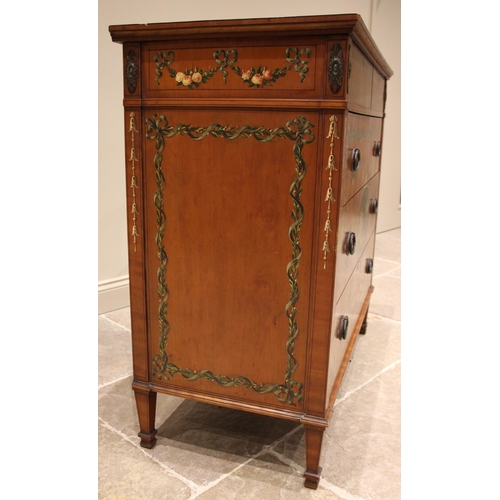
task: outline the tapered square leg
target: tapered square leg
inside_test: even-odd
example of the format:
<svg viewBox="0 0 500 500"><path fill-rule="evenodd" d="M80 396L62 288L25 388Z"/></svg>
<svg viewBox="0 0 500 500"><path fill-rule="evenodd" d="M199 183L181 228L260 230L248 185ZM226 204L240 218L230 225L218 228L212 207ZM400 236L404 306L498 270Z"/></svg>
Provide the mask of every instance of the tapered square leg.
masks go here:
<svg viewBox="0 0 500 500"><path fill-rule="evenodd" d="M156 443L155 415L156 411L156 407L157 393L146 389L134 387L135 396L139 420L140 426L140 431L138 435L141 439L140 446L150 449L153 448Z"/></svg>
<svg viewBox="0 0 500 500"><path fill-rule="evenodd" d="M367 325L368 308L364 317L363 322L360 329L359 334L362 335L366 334L367 328L368 323Z"/></svg>
<svg viewBox="0 0 500 500"><path fill-rule="evenodd" d="M316 427L305 425L306 441L306 470L304 474L305 478L304 486L313 489L317 489L320 479L321 469L319 466L323 437L325 427Z"/></svg>

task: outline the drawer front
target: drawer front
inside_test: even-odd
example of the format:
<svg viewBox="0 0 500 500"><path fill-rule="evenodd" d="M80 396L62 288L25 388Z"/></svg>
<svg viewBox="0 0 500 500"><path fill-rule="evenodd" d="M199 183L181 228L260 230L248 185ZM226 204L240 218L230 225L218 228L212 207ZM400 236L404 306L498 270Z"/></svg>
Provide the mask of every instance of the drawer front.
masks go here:
<svg viewBox="0 0 500 500"><path fill-rule="evenodd" d="M189 47L186 42L168 45L164 42L147 44L144 49L142 59L146 67L143 73L146 80L143 85L145 97L189 98L196 97L249 97L256 98L283 97L282 91L287 91L286 98L319 97L322 91L321 76L324 72L323 63L325 49L323 44L318 45L318 38L314 39L296 39L288 45L270 42L258 44L253 41L247 45L240 40L236 45L229 39L226 44L221 45L220 41L212 43L208 41L205 47Z"/></svg>
<svg viewBox="0 0 500 500"><path fill-rule="evenodd" d="M365 111L370 112L383 113L384 108L385 88L385 79L376 69L356 45L352 44L350 51L350 74L348 82L349 101Z"/></svg>
<svg viewBox="0 0 500 500"><path fill-rule="evenodd" d="M371 106L371 93L373 74L373 66L360 50L355 44L351 44L350 53L350 71L348 83L349 100L353 103L369 110Z"/></svg>
<svg viewBox="0 0 500 500"><path fill-rule="evenodd" d="M372 97L372 109L379 112L383 112L385 103L385 91L386 81L384 77L374 69L373 74Z"/></svg>
<svg viewBox="0 0 500 500"><path fill-rule="evenodd" d="M346 204L359 190L370 179L379 171L380 165L380 158L382 130L382 119L349 113L346 128L346 145L344 151L342 166L341 183L341 205ZM380 149L377 149L377 143L380 143Z"/></svg>
<svg viewBox="0 0 500 500"><path fill-rule="evenodd" d="M332 318L332 325L330 351L330 359L328 388L330 390L342 361L347 346L352 335L361 309L367 293L372 281L372 274L367 272L367 260L373 258L375 237L375 233L372 233L364 250L356 264L354 271L348 283L335 306ZM345 339L341 337L343 317L348 317L348 319Z"/></svg>
<svg viewBox="0 0 500 500"><path fill-rule="evenodd" d="M335 284L335 300L338 299L358 262L360 254L364 249L370 237L375 230L376 218L373 207L374 201L378 199L379 181L379 174L378 174L363 187L348 204L340 208L340 216L337 241L337 254ZM354 253L349 253L352 249L352 239L351 234L354 234L355 243L354 248Z"/></svg>

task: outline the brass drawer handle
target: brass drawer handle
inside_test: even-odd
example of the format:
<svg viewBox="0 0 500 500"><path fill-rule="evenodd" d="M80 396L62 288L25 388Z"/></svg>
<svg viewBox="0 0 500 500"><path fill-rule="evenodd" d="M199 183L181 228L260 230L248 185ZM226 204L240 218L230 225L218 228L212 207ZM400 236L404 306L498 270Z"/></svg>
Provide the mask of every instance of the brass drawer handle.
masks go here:
<svg viewBox="0 0 500 500"><path fill-rule="evenodd" d="M373 260L372 258L368 258L366 262L366 265L365 270L366 274L372 274L373 270Z"/></svg>
<svg viewBox="0 0 500 500"><path fill-rule="evenodd" d="M341 319L340 327L339 332L339 339L344 340L347 338L349 319L347 315L343 315Z"/></svg>
<svg viewBox="0 0 500 500"><path fill-rule="evenodd" d="M361 158L361 154L359 149L355 148L353 151L352 156L352 171L355 172L359 169Z"/></svg>
<svg viewBox="0 0 500 500"><path fill-rule="evenodd" d="M356 243L356 236L354 232L350 232L347 234L346 247L346 251L347 255L352 255L355 253Z"/></svg>

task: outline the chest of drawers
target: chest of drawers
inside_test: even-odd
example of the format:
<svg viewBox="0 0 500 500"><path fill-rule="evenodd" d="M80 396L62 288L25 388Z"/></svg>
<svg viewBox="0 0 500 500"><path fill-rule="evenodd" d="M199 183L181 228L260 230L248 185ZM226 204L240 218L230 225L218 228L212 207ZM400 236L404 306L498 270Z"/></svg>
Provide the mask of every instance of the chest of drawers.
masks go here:
<svg viewBox="0 0 500 500"><path fill-rule="evenodd" d="M316 489L320 476L320 456L323 434L331 416L335 398L358 334L364 332L370 299L386 84L392 73L358 14L309 17L110 26L111 40L123 44L125 145L128 224L128 243L134 378L133 385L139 417L141 445L149 449L156 444L155 407L158 392L303 423L306 431L306 457L305 486Z"/></svg>

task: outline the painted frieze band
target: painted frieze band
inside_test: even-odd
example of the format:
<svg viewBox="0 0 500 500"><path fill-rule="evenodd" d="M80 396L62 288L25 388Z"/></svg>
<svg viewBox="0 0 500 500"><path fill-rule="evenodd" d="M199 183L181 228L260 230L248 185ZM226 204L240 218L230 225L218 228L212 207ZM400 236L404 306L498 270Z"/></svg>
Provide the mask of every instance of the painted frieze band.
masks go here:
<svg viewBox="0 0 500 500"><path fill-rule="evenodd" d="M249 87L261 88L267 86L271 86L293 69L298 72L303 84L309 69L308 65L311 52L310 48L286 48L285 53L285 59L287 63L280 68L270 68L265 65L260 65L256 68L242 68L236 65L238 58L238 53L236 49L217 50L212 53L218 67L206 69L193 65L192 69L187 68L182 71L177 70L172 67L175 55L173 51L159 52L153 58L156 65L156 75L155 79L159 86L163 74L162 70L166 68L171 78L175 79L177 86L194 89L207 82L218 72L222 72L224 81L226 85L228 73L225 68L231 69Z"/></svg>

